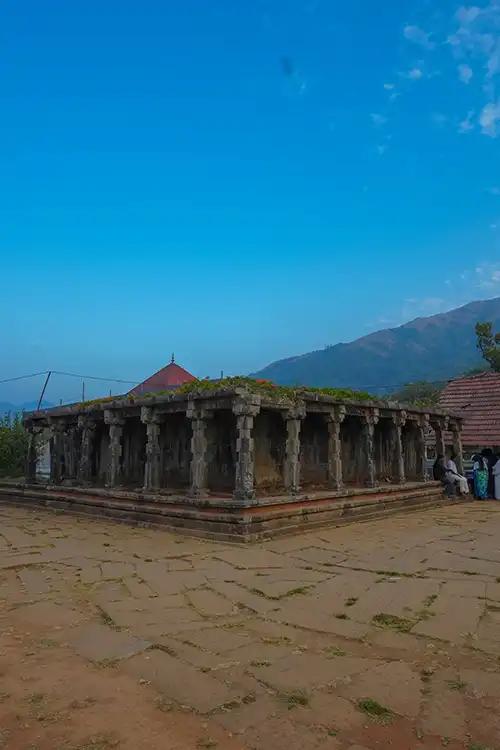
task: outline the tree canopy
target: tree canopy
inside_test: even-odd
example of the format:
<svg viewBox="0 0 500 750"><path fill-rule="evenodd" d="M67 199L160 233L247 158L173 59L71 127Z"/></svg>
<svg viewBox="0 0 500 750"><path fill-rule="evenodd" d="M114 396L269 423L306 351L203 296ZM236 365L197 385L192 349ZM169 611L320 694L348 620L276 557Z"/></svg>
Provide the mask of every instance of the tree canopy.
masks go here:
<svg viewBox="0 0 500 750"><path fill-rule="evenodd" d="M477 346L486 362L488 362L492 370L496 372L500 372L500 333L493 333L492 322L480 322L476 324L475 330L477 338Z"/></svg>

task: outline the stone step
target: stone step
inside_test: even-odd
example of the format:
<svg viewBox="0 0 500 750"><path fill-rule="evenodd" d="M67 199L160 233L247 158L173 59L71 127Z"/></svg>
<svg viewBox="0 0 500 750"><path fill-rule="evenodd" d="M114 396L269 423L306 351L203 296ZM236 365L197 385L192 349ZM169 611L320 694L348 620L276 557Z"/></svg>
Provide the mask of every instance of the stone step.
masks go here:
<svg viewBox="0 0 500 750"><path fill-rule="evenodd" d="M445 499L440 484L432 483L418 487L412 485L385 492L381 489L369 494L360 489L359 495L350 493L348 497L329 497L307 500L301 498L274 505L256 505L248 508L202 507L191 504L170 503L166 500L160 503L153 503L119 497L108 491L106 495L80 491L75 493L65 488L43 488L4 483L0 484L0 502L32 507L44 506L50 509L75 513L87 516L107 518L144 525L159 525L173 531L225 541L246 542L305 531L328 525L336 526L359 520L369 520L389 514L436 507L450 501Z"/></svg>

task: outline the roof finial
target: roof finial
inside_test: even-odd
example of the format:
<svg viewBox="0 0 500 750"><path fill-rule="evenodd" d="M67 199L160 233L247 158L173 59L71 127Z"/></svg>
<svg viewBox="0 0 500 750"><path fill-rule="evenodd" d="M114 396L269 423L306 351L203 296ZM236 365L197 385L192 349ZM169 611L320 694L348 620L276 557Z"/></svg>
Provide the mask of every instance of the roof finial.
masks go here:
<svg viewBox="0 0 500 750"><path fill-rule="evenodd" d="M175 363L175 358L174 353L172 353L171 362L172 364Z"/></svg>

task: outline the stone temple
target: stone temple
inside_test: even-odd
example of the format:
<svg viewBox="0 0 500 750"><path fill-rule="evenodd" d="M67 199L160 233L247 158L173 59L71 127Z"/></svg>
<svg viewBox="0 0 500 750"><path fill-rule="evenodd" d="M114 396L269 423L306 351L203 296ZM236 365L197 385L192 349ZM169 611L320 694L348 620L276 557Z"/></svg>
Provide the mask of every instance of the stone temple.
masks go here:
<svg viewBox="0 0 500 750"><path fill-rule="evenodd" d="M196 380L183 369L183 385L147 392L139 386L127 395L26 413L23 422L32 435L25 483L1 484L0 498L7 502L51 507L143 523L160 524L192 534L244 541L399 510L443 502L442 487L426 476L426 437L433 434L438 452L445 454L445 440L451 441L461 469L461 416L437 410L431 412L394 403L316 390L280 388L269 383L233 378L217 382ZM45 434L50 434L50 481L42 480L37 473L38 441Z"/></svg>

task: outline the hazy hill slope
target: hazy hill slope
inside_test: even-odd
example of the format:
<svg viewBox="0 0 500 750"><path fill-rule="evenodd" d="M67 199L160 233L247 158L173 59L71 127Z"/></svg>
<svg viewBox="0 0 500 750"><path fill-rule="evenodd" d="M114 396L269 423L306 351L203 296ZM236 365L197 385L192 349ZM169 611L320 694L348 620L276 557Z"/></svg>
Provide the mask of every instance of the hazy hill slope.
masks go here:
<svg viewBox="0 0 500 750"><path fill-rule="evenodd" d="M492 321L496 329L500 331L500 297L490 300L474 302L448 312L425 318L418 318L397 328L381 330L348 343L340 343L325 349L277 361L257 372L255 376L270 379L279 384L307 384L315 386L345 386L383 393L405 383L418 380L437 380L449 378L479 364L481 360L476 345L474 327L477 321Z"/></svg>

